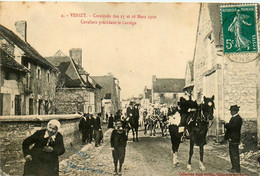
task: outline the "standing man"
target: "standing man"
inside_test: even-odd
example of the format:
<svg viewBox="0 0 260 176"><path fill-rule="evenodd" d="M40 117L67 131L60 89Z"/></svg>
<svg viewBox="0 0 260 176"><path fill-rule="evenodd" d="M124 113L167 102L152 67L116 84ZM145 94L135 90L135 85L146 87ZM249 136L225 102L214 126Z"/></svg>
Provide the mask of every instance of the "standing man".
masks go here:
<svg viewBox="0 0 260 176"><path fill-rule="evenodd" d="M93 114L90 114L90 119L89 117L90 122L89 120L90 125L89 138L89 143L91 143L93 139L94 129L94 124L95 118L94 120Z"/></svg>
<svg viewBox="0 0 260 176"><path fill-rule="evenodd" d="M94 115L94 120L93 127L94 131L95 147L96 147L100 146L101 138L101 127L100 118L100 114L95 115L97 114Z"/></svg>
<svg viewBox="0 0 260 176"><path fill-rule="evenodd" d="M87 136L87 114L84 114L82 118L80 119L79 126L79 132L82 133L82 144L83 146L86 142Z"/></svg>
<svg viewBox="0 0 260 176"><path fill-rule="evenodd" d="M232 116L232 117L229 122L230 123L225 123L224 121L224 127L226 128L225 139L229 141L229 151L232 167L232 168L227 171L233 172L240 173L240 163L239 150L239 146L241 135L242 119L238 113L240 107L236 105L232 105L229 109Z"/></svg>
<svg viewBox="0 0 260 176"><path fill-rule="evenodd" d="M127 143L127 136L125 130L123 129L121 121L117 121L115 124L115 128L112 132L110 140L112 149L112 153L114 164L114 175L121 175L122 169L122 164L124 163L126 148L125 150ZM117 172L117 171L118 161L119 163L119 172Z"/></svg>

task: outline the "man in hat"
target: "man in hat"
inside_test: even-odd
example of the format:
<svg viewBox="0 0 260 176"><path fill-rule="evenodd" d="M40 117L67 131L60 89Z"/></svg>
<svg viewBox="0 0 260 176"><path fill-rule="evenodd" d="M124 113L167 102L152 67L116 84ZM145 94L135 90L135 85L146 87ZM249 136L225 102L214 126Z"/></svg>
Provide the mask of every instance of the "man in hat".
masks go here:
<svg viewBox="0 0 260 176"><path fill-rule="evenodd" d="M240 165L239 150L239 146L241 135L242 119L238 113L240 107L236 105L232 105L229 110L232 116L232 117L229 122L230 123L225 123L224 121L224 127L226 128L225 139L229 141L229 151L232 167L233 168L229 169L230 172L234 172L239 173L240 171Z"/></svg>

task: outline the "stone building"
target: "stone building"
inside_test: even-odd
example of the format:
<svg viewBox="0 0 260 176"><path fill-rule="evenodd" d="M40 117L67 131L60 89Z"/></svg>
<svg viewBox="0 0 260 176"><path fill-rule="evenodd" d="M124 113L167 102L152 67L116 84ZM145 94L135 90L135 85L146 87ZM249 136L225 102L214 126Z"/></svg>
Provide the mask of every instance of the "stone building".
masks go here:
<svg viewBox="0 0 260 176"><path fill-rule="evenodd" d="M26 21L17 21L15 24L17 34L1 25L0 26L0 51L1 55L0 60L1 74L0 79L0 115L21 115L44 114L48 114L53 113L52 104L55 98L55 89L59 72L57 68L56 68L38 53L27 41L27 25Z"/></svg>
<svg viewBox="0 0 260 176"><path fill-rule="evenodd" d="M176 106L178 101L180 97L184 95L183 89L185 84L185 79L166 78L156 78L155 74L152 78L152 104L158 104L156 105L163 104L167 104L167 106L172 106L170 105Z"/></svg>
<svg viewBox="0 0 260 176"><path fill-rule="evenodd" d="M193 64L194 68L193 72L194 76L194 83L193 94L196 100L200 103L205 95L207 97L215 96L215 127L212 127L210 133L219 137L219 134L223 134L223 126L218 122L221 120L229 121L231 117L229 110L229 106L236 104L240 106L240 114L245 121L243 127L248 127L248 129L256 131L257 107L257 89L257 82L259 78L257 74L257 61L259 57L258 53L253 53L247 54L243 53L237 54L224 54L223 51L222 28L221 21L220 4L210 3L208 4L202 3L200 8L197 31L196 41L194 53Z"/></svg>
<svg viewBox="0 0 260 176"><path fill-rule="evenodd" d="M60 70L56 92L55 104L56 114L69 114L77 112L91 113L95 113L95 88L89 81L89 75L82 67L82 53L81 49L70 49L70 57L66 55L59 50L55 55L51 57L47 57L46 59Z"/></svg>
<svg viewBox="0 0 260 176"><path fill-rule="evenodd" d="M121 89L119 84L119 80L116 78L110 73L108 75L102 76L92 76L93 79L102 87L100 95L102 100L102 110L103 114L110 113L114 113L121 108L120 95L120 91Z"/></svg>

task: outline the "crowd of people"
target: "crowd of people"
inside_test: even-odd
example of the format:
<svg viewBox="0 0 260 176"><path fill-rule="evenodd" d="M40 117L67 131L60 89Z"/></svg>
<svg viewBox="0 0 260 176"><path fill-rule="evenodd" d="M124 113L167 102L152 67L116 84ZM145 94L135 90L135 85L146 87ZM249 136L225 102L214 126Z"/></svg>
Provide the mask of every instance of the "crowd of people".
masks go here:
<svg viewBox="0 0 260 176"><path fill-rule="evenodd" d="M101 113L96 114L92 115L94 114L85 113L81 119L79 123L79 130L81 134L82 132L82 145L88 144L92 143L93 138L95 141L95 147L97 147L101 146L101 142L103 138L103 134L101 126Z"/></svg>
<svg viewBox="0 0 260 176"><path fill-rule="evenodd" d="M24 156L26 161L24 167L24 175L58 175L59 169L58 156L62 155L65 151L63 140L63 136L58 131L61 125L58 120L52 120L47 124L47 128L38 131L25 139L22 145ZM125 156L125 150L127 143L128 137L125 123L138 113L138 120L140 114L150 114L146 111L139 112L140 107L130 103L125 113L121 110L118 110L115 115L106 116L108 124L107 127L113 129L111 135L110 140L114 165L114 170L115 174L121 174ZM239 106L235 105L230 107L230 111L232 116L229 123L223 122L226 129L225 140L229 141L229 149L232 168L228 171L233 172L240 172L240 163L238 146L240 142L242 119L238 114L239 110ZM79 125L79 130L82 135L82 143L83 145L92 143L93 138L95 141L95 147L99 147L103 138L103 134L101 126L101 113L95 114L91 114L85 113L80 120ZM173 165L176 166L178 165L177 153L181 140L185 131L181 116L182 110L179 103L177 107L173 108L168 108L167 115L167 124L171 138L173 155ZM118 162L119 164L119 170L118 167Z"/></svg>

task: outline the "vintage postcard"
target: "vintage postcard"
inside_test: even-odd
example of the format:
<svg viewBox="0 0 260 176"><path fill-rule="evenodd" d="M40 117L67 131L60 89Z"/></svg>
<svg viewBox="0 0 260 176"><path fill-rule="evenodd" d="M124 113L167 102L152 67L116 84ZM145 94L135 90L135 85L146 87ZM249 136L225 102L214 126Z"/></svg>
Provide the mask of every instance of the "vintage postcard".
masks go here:
<svg viewBox="0 0 260 176"><path fill-rule="evenodd" d="M63 175L117 175L134 176L138 175L157 176L258 176L260 164L259 149L260 88L259 21L260 3L244 3L124 2L15 2L1 1L0 6L0 160L0 175L40 175L44 176Z"/></svg>

